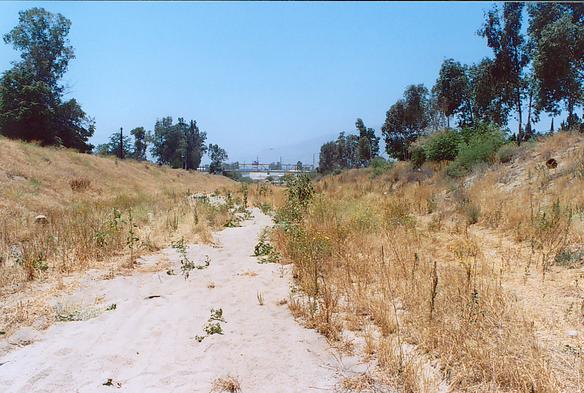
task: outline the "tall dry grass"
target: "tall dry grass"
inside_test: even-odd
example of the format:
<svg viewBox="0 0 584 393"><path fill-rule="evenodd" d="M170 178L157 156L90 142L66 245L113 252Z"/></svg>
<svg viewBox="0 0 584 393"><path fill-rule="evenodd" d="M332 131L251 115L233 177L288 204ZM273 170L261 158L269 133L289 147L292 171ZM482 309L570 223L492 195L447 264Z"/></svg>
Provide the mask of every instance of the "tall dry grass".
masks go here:
<svg viewBox="0 0 584 393"><path fill-rule="evenodd" d="M344 339L343 331L352 330L364 338L366 351L376 357L381 379L406 391L435 391L444 385L455 391L506 391L537 392L576 391L582 389L581 339L567 339L564 330L568 325L583 335L584 313L576 325L573 308L579 307L584 294L578 282L582 261L572 271L558 265L558 255L582 247L583 166L584 139L581 135L564 133L518 149L512 162L478 169L463 180L450 179L445 173L445 165L427 165L418 171L401 162L383 175L375 177L368 171L352 171L325 177L315 184L317 194L299 221L280 223L273 237L285 259L294 263L294 275L303 295L294 297L290 305L294 313L333 342ZM545 159L555 157L560 164L556 170L545 167Z"/></svg>

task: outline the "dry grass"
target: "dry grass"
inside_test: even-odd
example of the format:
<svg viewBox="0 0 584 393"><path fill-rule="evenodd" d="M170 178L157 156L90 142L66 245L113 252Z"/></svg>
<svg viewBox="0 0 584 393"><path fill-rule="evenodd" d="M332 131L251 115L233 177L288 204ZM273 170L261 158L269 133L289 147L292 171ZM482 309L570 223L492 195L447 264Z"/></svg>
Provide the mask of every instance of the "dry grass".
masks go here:
<svg viewBox="0 0 584 393"><path fill-rule="evenodd" d="M463 180L454 180L445 175L444 165L426 165L418 172L405 163L398 163L388 172L374 179L369 171L351 171L321 179L316 185L318 193L300 223L283 225L272 237L285 259L294 263L294 276L303 296L294 296L289 306L294 315L332 341L339 340L343 329L358 330L371 325L377 334L366 332L365 355L377 358L379 367L392 383L405 391L436 391L440 387L473 392L509 391L534 392L581 391L584 308L584 293L581 282L582 262L570 260L582 256L584 199L584 135L563 133L517 150L511 162L478 169ZM544 162L552 156L560 163L556 169L548 169ZM559 266L559 255L570 262L570 268Z"/></svg>
<svg viewBox="0 0 584 393"><path fill-rule="evenodd" d="M241 392L241 387L238 379L232 376L218 378L213 381L212 388L211 392L215 392L218 393L222 392L235 393Z"/></svg>
<svg viewBox="0 0 584 393"><path fill-rule="evenodd" d="M43 297L49 296L52 292L73 287L75 280L68 279L89 269L100 268L109 271L112 276L126 269L133 269L139 256L168 246L171 240L183 237L188 241L211 241L211 229L221 227L229 217L228 209L196 201L188 196L196 192L209 193L216 191L225 194L230 190L238 191L237 184L224 177L173 169L148 163L87 155L64 149L44 148L35 145L0 138L0 300L0 330L8 332L18 325L30 323L44 309L34 282L44 282ZM22 299L34 299L35 305L26 306ZM18 309L27 308L27 314ZM45 217L35 219L39 214Z"/></svg>

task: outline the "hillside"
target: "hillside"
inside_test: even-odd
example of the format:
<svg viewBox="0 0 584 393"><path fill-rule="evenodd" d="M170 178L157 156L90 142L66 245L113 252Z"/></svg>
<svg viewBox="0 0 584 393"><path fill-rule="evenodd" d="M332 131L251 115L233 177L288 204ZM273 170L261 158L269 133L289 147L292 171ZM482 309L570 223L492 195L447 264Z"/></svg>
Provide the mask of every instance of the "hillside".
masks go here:
<svg viewBox="0 0 584 393"><path fill-rule="evenodd" d="M283 227L272 235L285 259L294 263L295 278L305 296L297 296L291 304L292 311L308 326L321 331L333 346L361 354L375 366L359 376L345 379L343 386L350 391L376 391L386 384L407 391L478 391L565 392L582 391L583 368L581 359L584 335L584 289L581 278L584 271L584 134L565 132L524 144L503 161L480 164L464 177L448 176L445 163L426 163L418 170L403 161L378 170L362 169L324 177L315 184L316 193L301 220L297 219L298 204L292 199L281 215ZM545 164L552 157L558 166Z"/></svg>
<svg viewBox="0 0 584 393"><path fill-rule="evenodd" d="M197 193L223 192L228 189L235 189L236 183L224 177L173 169L149 163L88 155L65 149L48 148L0 138L0 293L1 303L0 331L8 332L15 326L32 322L45 307L39 299L39 293L47 294L73 284L72 274L99 267L108 270L112 276L126 269L133 269L137 256L169 246L171 241L183 238L188 241L209 241L211 229L223 226L229 215L226 209L218 209L208 205L198 206L187 196ZM45 283L40 289L36 282Z"/></svg>

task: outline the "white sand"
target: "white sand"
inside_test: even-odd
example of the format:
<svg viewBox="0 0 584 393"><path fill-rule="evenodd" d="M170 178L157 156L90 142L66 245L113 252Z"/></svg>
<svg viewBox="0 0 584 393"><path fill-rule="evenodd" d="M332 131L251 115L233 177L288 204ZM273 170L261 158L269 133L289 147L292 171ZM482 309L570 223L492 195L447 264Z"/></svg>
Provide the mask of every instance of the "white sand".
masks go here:
<svg viewBox="0 0 584 393"><path fill-rule="evenodd" d="M163 251L171 258L176 275L171 276L164 273L140 273L103 281L87 280L79 291L66 301L93 305L96 298L103 296L102 307L116 302L116 310L104 312L95 318L83 321L57 323L41 334L39 341L12 351L0 358L0 392L105 392L119 390L125 392L209 392L213 379L229 375L236 376L244 392L305 392L331 391L338 380L337 365L324 339L314 331L303 328L293 319L286 305L276 305L277 301L289 296L290 271L276 264L258 264L257 259L251 256L261 228L271 224L269 218L254 208L254 219L245 223L243 227L226 229L216 235L216 241L222 247L195 246L189 247L189 257L200 262L207 253L212 261L208 269L193 270L188 281L181 275L176 251L172 249ZM212 308L222 308L226 323L222 323L224 334L209 336L200 343L193 338L202 333ZM258 304L257 291L262 291L266 302L262 307ZM121 387L101 385L110 378ZM249 271L258 272L257 276L241 275ZM212 289L206 287L211 280L217 286ZM160 298L144 299L151 295L160 295Z"/></svg>

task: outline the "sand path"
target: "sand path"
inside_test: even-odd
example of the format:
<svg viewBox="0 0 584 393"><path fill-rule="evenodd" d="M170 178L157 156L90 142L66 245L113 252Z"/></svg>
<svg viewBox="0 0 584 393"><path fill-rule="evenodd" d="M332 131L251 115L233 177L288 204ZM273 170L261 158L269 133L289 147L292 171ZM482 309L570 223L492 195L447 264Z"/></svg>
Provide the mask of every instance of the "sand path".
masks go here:
<svg viewBox="0 0 584 393"><path fill-rule="evenodd" d="M229 375L236 376L244 392L290 392L331 391L338 380L337 365L324 339L316 332L302 327L294 321L286 305L278 305L277 301L289 297L290 271L276 264L258 264L256 258L251 256L261 228L271 224L271 219L254 208L254 218L237 228L229 228L215 234L217 247L197 245L189 247L188 254L191 259L201 262L207 254L212 262L206 270L193 270L187 281L180 273L178 253L173 249L164 250L162 254L144 259L144 263L153 263L166 253L178 275L168 275L164 272L144 273L117 277L111 280L88 280L67 300L92 304L101 296L103 305L115 303L117 308L85 321L56 323L44 332L39 341L12 351L0 359L0 392L209 392L213 379ZM225 321L222 325L224 334L209 336L199 343L194 336L204 334L203 328L210 316L210 308L222 308ZM260 307L257 297L258 290L263 293L265 304ZM208 282L215 282L215 288L208 288ZM103 385L110 378L114 386ZM152 294L161 296L147 300Z"/></svg>

